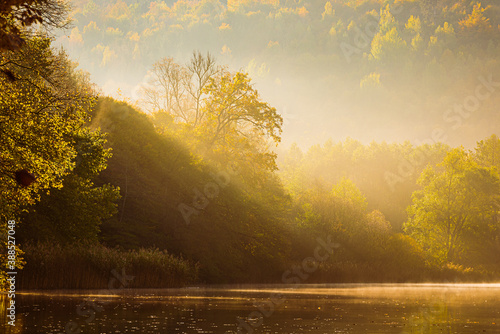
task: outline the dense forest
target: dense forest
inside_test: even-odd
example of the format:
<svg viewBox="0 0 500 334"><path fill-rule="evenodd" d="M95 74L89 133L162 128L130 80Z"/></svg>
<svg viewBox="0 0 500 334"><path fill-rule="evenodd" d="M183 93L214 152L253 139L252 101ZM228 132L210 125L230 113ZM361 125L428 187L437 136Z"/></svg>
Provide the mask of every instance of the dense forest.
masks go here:
<svg viewBox="0 0 500 334"><path fill-rule="evenodd" d="M473 281L498 280L500 273L500 175L500 144L496 106L499 72L500 12L494 2L428 1L193 1L162 2L138 1L74 1L72 12L54 0L29 2L12 0L12 6L0 7L0 117L0 226L2 233L0 284L4 284L8 264L7 223L15 219L20 288L105 288L111 271L123 269L135 278L130 287L168 287L198 283L244 283ZM355 140L356 133L342 140L331 139L312 145L302 141L286 146L281 143L290 120L260 92L269 88L266 79L282 86L298 78L312 83L303 93L315 105L323 92L330 91L324 112L327 120L329 100L344 106L347 112L333 115L341 122L361 123L357 131L383 132L393 126L400 132L428 133L420 143ZM148 82L139 88L139 99L108 97L92 80L100 70L120 81L127 73L140 75L141 67L148 69ZM57 32L28 28L32 22L51 29L65 27L68 12L74 20L66 51L57 46ZM251 59L251 65L235 70L234 59ZM221 58L206 51L215 43L224 51ZM78 61L90 66L88 74L71 57L79 51ZM48 5L41 11L26 11L24 6ZM415 109L405 109L406 103L414 103ZM285 70L291 73L276 80Z"/></svg>
<svg viewBox="0 0 500 334"><path fill-rule="evenodd" d="M74 0L74 27L59 35L56 43L63 46L80 66L93 74L93 80L108 94L118 97L117 89L130 98L140 99L151 78L149 72L155 63L165 57L171 57L180 63L188 62L194 49L213 54L221 64L247 72L257 85L264 99L279 110L284 118L283 144L290 145L296 141L302 149L330 139L341 141L350 136L367 144L373 140L395 142L408 139L415 144L442 141L453 146L463 145L472 150L476 141L498 131L498 114L494 112L499 100L500 7L497 1L433 0L329 0L312 1L300 0L169 1L109 0L102 1Z"/></svg>

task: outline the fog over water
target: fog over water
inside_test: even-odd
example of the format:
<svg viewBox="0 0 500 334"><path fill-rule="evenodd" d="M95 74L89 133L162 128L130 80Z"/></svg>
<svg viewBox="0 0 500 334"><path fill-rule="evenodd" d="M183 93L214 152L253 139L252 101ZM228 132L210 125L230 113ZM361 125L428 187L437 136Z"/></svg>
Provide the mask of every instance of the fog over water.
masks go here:
<svg viewBox="0 0 500 334"><path fill-rule="evenodd" d="M64 291L23 293L19 297L18 322L23 325L7 329L6 333L30 333L34 331L48 333L60 333L67 325L74 332L79 329L86 333L234 333L289 333L443 333L456 333L495 332L499 331L500 284L344 284L330 285L302 285L292 288L287 285L173 289L161 290L120 290L114 295L102 295L91 292ZM6 299L1 297L3 306Z"/></svg>

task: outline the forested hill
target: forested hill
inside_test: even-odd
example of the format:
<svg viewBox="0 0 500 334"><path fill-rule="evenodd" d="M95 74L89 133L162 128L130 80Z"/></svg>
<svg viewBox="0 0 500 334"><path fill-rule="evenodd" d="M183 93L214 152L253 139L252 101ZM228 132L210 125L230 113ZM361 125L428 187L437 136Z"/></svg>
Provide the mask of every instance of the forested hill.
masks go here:
<svg viewBox="0 0 500 334"><path fill-rule="evenodd" d="M298 140L304 146L322 142L329 138L340 141L349 135L366 143L372 140L427 142L442 140L453 146L462 144L471 148L486 133L495 133L498 122L498 84L490 83L500 81L500 69L497 57L500 52L500 7L496 1L406 0L386 1L304 0L228 1L210 0L196 1L104 0L74 0L74 27L58 40L103 89L106 93L115 93L120 86L122 93L137 98L141 97L138 85L147 81L146 75L152 64L164 57L173 57L178 63L185 63L194 50L213 53L220 64L227 64L234 70L244 68L254 80L263 97L280 111L285 117L284 144Z"/></svg>

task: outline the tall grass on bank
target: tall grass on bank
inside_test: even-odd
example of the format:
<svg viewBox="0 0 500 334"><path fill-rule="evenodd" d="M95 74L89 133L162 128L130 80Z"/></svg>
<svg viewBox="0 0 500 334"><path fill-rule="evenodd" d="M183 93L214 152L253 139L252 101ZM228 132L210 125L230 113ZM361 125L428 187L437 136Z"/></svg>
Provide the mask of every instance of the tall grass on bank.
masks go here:
<svg viewBox="0 0 500 334"><path fill-rule="evenodd" d="M39 243L35 244L24 245L26 267L19 273L17 285L20 289L98 289L121 288L121 281L114 276L113 269L120 277L124 271L127 276L134 276L134 278L126 281L126 288L162 288L177 287L195 282L198 278L198 265L160 250L156 249L143 249L126 251L115 248L108 248L99 244L75 244L63 246L56 244Z"/></svg>

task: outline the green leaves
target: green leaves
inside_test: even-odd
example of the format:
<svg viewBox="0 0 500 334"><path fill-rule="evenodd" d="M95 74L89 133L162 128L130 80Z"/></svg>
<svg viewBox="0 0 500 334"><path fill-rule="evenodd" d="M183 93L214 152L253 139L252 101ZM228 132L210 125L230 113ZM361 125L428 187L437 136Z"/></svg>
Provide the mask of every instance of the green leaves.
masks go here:
<svg viewBox="0 0 500 334"><path fill-rule="evenodd" d="M114 203L118 196L117 190L112 186L95 187L90 180L106 167L106 160L110 155L109 150L104 149L104 138L100 133L91 131L85 126L95 102L95 97L87 76L76 71L75 66L62 51L57 52L51 49L50 40L44 37L33 37L26 39L22 47L15 51L0 51L0 152L0 231L5 228L4 222L22 217L24 224L19 224L20 232L24 229L23 238L45 239L66 242L85 239L97 240L100 223L116 211ZM18 170L26 170L36 176L36 181L27 187L19 186L13 176Z"/></svg>
<svg viewBox="0 0 500 334"><path fill-rule="evenodd" d="M275 162L276 156L269 148L270 140L279 143L283 121L282 117L277 113L276 109L261 101L258 93L250 83L250 79L246 73L238 72L234 74L225 71L220 76L212 77L204 90L207 95L203 111L207 116L205 121L202 125L204 140L201 144L206 146L210 153L217 161L226 162L230 159L246 168L254 168L272 171L277 169Z"/></svg>
<svg viewBox="0 0 500 334"><path fill-rule="evenodd" d="M35 37L28 40L22 49L16 52L9 51L0 53L0 68L9 70L16 77L14 81L0 75L0 148L2 146L0 169L0 189L2 206L8 208L5 219L13 218L13 210L19 205L34 203L40 191L52 187L61 187L63 176L71 171L74 166L75 149L72 144L72 134L84 126L87 119L87 114L94 102L92 90L84 80L74 73L74 66L62 52L57 53L50 48L50 39ZM27 189L18 189L14 181L11 177L15 171L21 169L26 169L37 176L37 182Z"/></svg>
<svg viewBox="0 0 500 334"><path fill-rule="evenodd" d="M481 166L488 167L495 167L498 173L500 170L500 139L495 135L493 135L485 140L483 140L478 142L476 150L475 159Z"/></svg>
<svg viewBox="0 0 500 334"><path fill-rule="evenodd" d="M491 226L493 230L488 227L498 210L495 205L500 195L500 181L496 172L490 168L480 167L474 160L474 156L462 148L458 148L449 152L437 169L429 167L423 172L419 182L423 189L413 194L413 204L408 208L409 218L405 225L405 230L411 235L428 251L429 255L441 262L463 261L469 257L469 253L474 247L469 243L465 243L465 238L470 235L469 230L481 230L484 234L478 237L487 239L499 226Z"/></svg>
<svg viewBox="0 0 500 334"><path fill-rule="evenodd" d="M120 198L119 189L108 184L98 187L92 182L107 165L107 161L111 156L110 149L104 149L105 142L104 135L97 131L92 132L87 128L83 128L73 134L71 143L76 151L76 155L73 160L73 168L71 172L64 176L61 189L50 189L50 193L42 194L40 202L33 207L29 208L28 213L24 215L22 229L26 238L33 240L56 240L62 244L78 241L97 241L100 230L100 225L107 219L113 216L117 211L115 202Z"/></svg>
<svg viewBox="0 0 500 334"><path fill-rule="evenodd" d="M206 107L206 111L209 116L209 124L214 130L212 142L220 140L224 134L229 133L231 129L238 133L245 135L254 131L263 135L268 136L277 143L280 142L281 127L283 122L282 117L277 113L275 108L270 107L267 103L260 101L258 93L250 84L250 79L246 73L238 72L234 74L228 73L224 73L219 77L211 78L210 83L204 90L209 95ZM245 130L250 125L250 131Z"/></svg>

